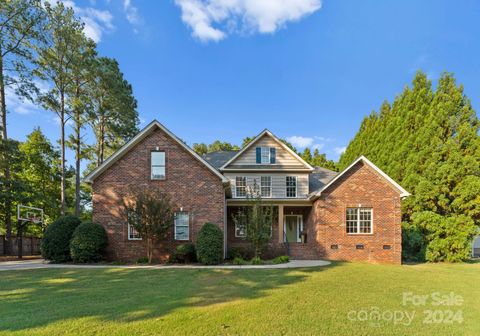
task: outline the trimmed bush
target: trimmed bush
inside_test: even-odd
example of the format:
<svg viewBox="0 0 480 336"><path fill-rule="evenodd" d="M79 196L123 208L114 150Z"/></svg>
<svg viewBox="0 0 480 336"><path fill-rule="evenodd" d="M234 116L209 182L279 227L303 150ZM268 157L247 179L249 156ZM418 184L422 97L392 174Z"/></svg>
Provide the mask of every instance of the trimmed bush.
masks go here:
<svg viewBox="0 0 480 336"><path fill-rule="evenodd" d="M205 223L199 232L196 245L197 253L197 258L199 262L207 265L218 264L222 261L223 257L223 233L221 229L216 225L212 223Z"/></svg>
<svg viewBox="0 0 480 336"><path fill-rule="evenodd" d="M41 246L42 257L53 262L65 262L71 260L70 253L70 241L75 230L81 222L79 218L75 216L68 215L59 218L47 227L45 231Z"/></svg>
<svg viewBox="0 0 480 336"><path fill-rule="evenodd" d="M72 260L77 263L97 262L103 259L104 251L107 245L107 235L105 229L100 225L95 223L88 222L80 224L75 230L70 244L70 252Z"/></svg>
<svg viewBox="0 0 480 336"><path fill-rule="evenodd" d="M191 243L185 243L177 246L175 252L175 260L179 262L187 263L194 262L196 258L194 245Z"/></svg>
<svg viewBox="0 0 480 336"><path fill-rule="evenodd" d="M277 264L288 263L289 261L289 256L283 255L284 256L279 256L273 259L272 258L272 262L273 264Z"/></svg>

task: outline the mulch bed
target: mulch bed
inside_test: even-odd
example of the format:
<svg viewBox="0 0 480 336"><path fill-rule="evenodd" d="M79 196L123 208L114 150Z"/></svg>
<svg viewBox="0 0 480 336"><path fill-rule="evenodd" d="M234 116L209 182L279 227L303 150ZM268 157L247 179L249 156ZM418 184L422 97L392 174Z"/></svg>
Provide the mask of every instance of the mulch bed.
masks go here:
<svg viewBox="0 0 480 336"><path fill-rule="evenodd" d="M41 256L39 255L34 255L32 256L23 256L22 259L18 259L18 257L16 256L0 256L0 262L9 261L27 260L41 259Z"/></svg>

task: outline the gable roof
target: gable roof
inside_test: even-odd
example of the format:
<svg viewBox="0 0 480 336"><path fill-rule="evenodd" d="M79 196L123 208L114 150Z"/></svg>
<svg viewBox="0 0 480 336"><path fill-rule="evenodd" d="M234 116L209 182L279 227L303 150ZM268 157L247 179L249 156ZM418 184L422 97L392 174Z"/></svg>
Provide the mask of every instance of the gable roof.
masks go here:
<svg viewBox="0 0 480 336"><path fill-rule="evenodd" d="M270 137L289 153L304 165L306 169L312 171L315 169L305 161L296 153L286 145L283 142L267 129L265 129L258 135L248 144L239 151L222 166L219 170L224 170L230 164L238 158L264 136L266 135Z"/></svg>
<svg viewBox="0 0 480 336"><path fill-rule="evenodd" d="M320 190L336 176L339 173L322 167L316 166L313 168L315 169L309 176L309 194L312 194L317 192Z"/></svg>
<svg viewBox="0 0 480 336"><path fill-rule="evenodd" d="M215 152L210 152L203 155L203 158L214 167L218 169L220 168L238 152L239 151L213 151Z"/></svg>
<svg viewBox="0 0 480 336"><path fill-rule="evenodd" d="M130 140L114 153L100 165L91 172L84 178L84 182L92 183L94 179L114 164L118 160L125 155L128 151L154 131L154 130L158 128L162 130L196 159L204 165L225 183L229 183L229 180L210 164L194 151L186 144L163 125L155 119Z"/></svg>
<svg viewBox="0 0 480 336"><path fill-rule="evenodd" d="M333 183L339 179L347 172L359 162L362 161L373 169L389 182L397 189L400 191L400 197L405 197L410 196L410 193L408 192L390 177L380 169L364 156L360 156L359 158L354 161L354 162L333 178L327 183L319 190L310 196L312 198L319 197L323 191L330 187Z"/></svg>

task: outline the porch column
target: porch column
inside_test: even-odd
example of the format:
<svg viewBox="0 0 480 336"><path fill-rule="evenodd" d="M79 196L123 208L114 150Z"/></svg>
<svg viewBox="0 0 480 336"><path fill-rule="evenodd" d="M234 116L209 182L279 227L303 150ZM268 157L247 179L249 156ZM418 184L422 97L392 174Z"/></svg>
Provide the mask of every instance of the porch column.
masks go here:
<svg viewBox="0 0 480 336"><path fill-rule="evenodd" d="M283 243L284 239L283 234L283 225L284 209L284 205L278 205L278 233L279 243Z"/></svg>

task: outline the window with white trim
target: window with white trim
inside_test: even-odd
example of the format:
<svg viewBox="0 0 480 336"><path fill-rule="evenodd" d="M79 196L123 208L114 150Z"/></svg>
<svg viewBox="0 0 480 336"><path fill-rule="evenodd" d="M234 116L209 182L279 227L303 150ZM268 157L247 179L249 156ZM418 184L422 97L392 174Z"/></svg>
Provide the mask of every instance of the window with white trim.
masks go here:
<svg viewBox="0 0 480 336"><path fill-rule="evenodd" d="M235 237L240 238L245 238L246 236L246 227L245 216L241 213L239 213L237 219L236 221L235 219Z"/></svg>
<svg viewBox="0 0 480 336"><path fill-rule="evenodd" d="M271 162L271 154L270 147L261 147L261 163L264 164L270 164Z"/></svg>
<svg viewBox="0 0 480 336"><path fill-rule="evenodd" d="M151 154L151 179L154 180L164 180L166 177L165 156L165 152L159 151L152 151Z"/></svg>
<svg viewBox="0 0 480 336"><path fill-rule="evenodd" d="M297 197L297 177L295 176L286 176L286 197L289 198Z"/></svg>
<svg viewBox="0 0 480 336"><path fill-rule="evenodd" d="M135 212L130 212L126 215L130 218L129 219L127 222L128 230L128 240L142 240L142 238L140 234L131 223L130 219L135 219L135 217L137 221L138 219Z"/></svg>
<svg viewBox="0 0 480 336"><path fill-rule="evenodd" d="M261 176L261 196L264 197L271 197L272 185L272 181L271 176Z"/></svg>
<svg viewBox="0 0 480 336"><path fill-rule="evenodd" d="M174 214L174 232L175 240L189 240L189 213L187 212L178 212Z"/></svg>
<svg viewBox="0 0 480 336"><path fill-rule="evenodd" d="M346 208L346 230L347 234L369 234L373 233L372 216L372 208Z"/></svg>
<svg viewBox="0 0 480 336"><path fill-rule="evenodd" d="M235 180L235 193L236 197L246 197L246 177L242 176L237 176Z"/></svg>

